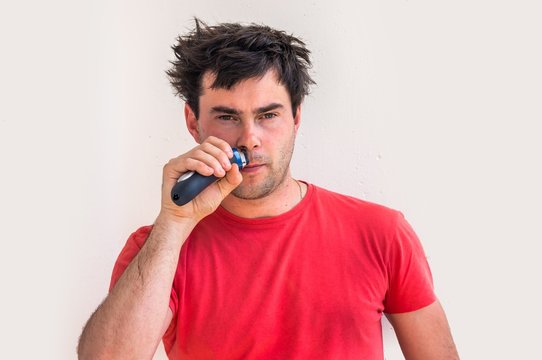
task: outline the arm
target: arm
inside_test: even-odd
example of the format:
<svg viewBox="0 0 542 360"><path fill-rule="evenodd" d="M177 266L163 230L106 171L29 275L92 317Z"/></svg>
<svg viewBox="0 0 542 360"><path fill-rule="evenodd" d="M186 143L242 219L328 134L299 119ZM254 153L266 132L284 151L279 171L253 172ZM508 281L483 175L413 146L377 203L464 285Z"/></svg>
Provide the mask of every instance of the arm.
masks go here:
<svg viewBox="0 0 542 360"><path fill-rule="evenodd" d="M91 317L81 335L78 351L80 359L152 358L162 336L171 320L172 314L168 306L174 274L177 266L178 256L182 242L193 226L189 223L178 228L158 218L152 231L141 250L132 261L105 300Z"/></svg>
<svg viewBox="0 0 542 360"><path fill-rule="evenodd" d="M236 165L231 166L229 159L231 149L227 143L217 138L210 138L188 153L170 161L164 168L161 211L148 238L104 301L93 314L87 323L79 340L78 353L80 359L151 359L172 318L169 302L173 280L176 272L181 247L193 228L201 219L214 211L225 197L242 182L242 177ZM197 171L204 175L214 174L222 179L210 186L189 203L181 207L174 204L170 198L171 189L181 174L190 170Z"/></svg>
<svg viewBox="0 0 542 360"><path fill-rule="evenodd" d="M431 360L435 359L444 360L458 360L459 358L443 308L437 300L433 304L418 310L406 313L390 314L385 314L393 327L406 360Z"/></svg>

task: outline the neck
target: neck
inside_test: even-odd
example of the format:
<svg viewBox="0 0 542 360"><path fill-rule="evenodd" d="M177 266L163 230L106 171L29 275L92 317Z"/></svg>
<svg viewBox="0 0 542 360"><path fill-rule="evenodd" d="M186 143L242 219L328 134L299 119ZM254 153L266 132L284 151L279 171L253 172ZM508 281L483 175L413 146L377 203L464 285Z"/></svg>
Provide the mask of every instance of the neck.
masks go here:
<svg viewBox="0 0 542 360"><path fill-rule="evenodd" d="M306 185L293 179L289 172L284 181L275 189L269 194L263 198L250 200L238 198L231 194L225 198L221 205L224 209L237 216L245 218L261 218L277 216L290 210L300 202L305 190Z"/></svg>

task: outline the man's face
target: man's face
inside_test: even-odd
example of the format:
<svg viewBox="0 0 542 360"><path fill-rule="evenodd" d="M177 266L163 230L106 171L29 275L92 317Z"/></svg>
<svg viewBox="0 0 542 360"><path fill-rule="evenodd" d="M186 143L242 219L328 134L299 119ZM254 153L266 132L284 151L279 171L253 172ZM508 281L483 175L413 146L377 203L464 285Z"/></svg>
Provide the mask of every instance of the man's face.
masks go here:
<svg viewBox="0 0 542 360"><path fill-rule="evenodd" d="M279 83L274 71L269 71L261 78L250 78L239 83L230 89L211 89L210 86L214 79L213 75L207 74L202 78L203 92L199 100L200 113L197 121L189 107L185 111L189 130L199 144L208 137L213 136L223 139L233 147L246 149L251 163L242 170L243 183L232 192L234 196L244 199L261 199L276 190L289 175L289 165L293 151L295 138L300 120L300 108L293 117L290 97L285 87Z"/></svg>

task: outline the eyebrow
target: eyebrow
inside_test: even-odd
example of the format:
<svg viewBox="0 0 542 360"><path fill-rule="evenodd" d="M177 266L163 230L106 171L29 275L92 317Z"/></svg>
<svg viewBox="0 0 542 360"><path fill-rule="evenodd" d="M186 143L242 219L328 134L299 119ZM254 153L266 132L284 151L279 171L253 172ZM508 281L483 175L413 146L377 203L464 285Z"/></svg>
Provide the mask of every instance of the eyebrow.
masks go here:
<svg viewBox="0 0 542 360"><path fill-rule="evenodd" d="M235 115L240 116L243 112L237 109L225 106L215 106L213 107L212 107L210 112L211 114L216 113L222 113L231 115ZM268 112L273 110L285 108L282 104L278 103L272 103L265 106L257 108L253 111L254 114L258 114Z"/></svg>
<svg viewBox="0 0 542 360"><path fill-rule="evenodd" d="M258 114L263 113L278 109L283 109L284 107L282 104L278 103L271 103L271 104L255 109L257 110L253 113Z"/></svg>
<svg viewBox="0 0 542 360"><path fill-rule="evenodd" d="M212 107L210 112L211 114L216 113L223 113L231 115L240 115L241 112L238 110L237 109L224 106L216 106Z"/></svg>

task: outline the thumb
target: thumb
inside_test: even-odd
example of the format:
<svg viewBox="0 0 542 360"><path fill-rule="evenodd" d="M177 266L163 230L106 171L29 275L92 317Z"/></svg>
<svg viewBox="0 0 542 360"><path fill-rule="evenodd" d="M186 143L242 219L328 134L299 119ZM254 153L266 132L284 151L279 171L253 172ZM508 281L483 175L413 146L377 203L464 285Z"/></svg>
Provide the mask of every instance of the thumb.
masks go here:
<svg viewBox="0 0 542 360"><path fill-rule="evenodd" d="M233 164L231 169L227 172L225 177L221 178L217 183L218 186L223 197L224 198L232 191L238 186L240 185L243 179L237 164Z"/></svg>

